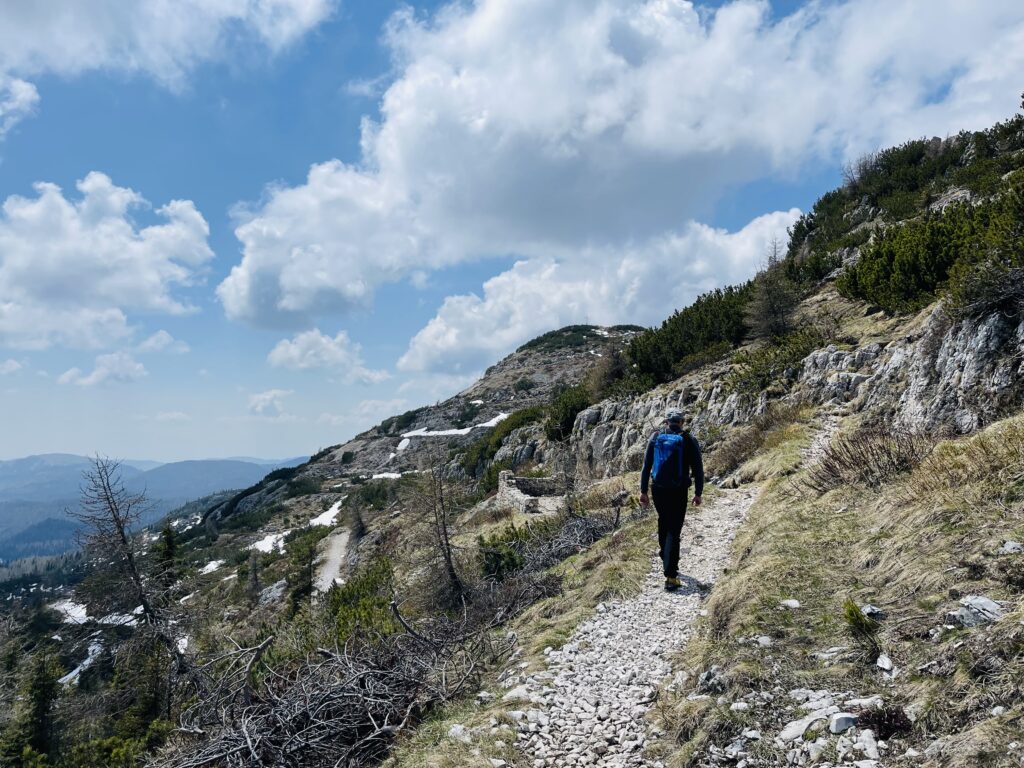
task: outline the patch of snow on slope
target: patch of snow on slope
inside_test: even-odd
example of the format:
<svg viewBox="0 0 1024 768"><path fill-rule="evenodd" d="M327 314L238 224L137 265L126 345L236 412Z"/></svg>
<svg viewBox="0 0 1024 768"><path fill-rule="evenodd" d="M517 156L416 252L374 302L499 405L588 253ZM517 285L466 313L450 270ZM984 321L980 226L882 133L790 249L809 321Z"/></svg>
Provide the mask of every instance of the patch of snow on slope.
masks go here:
<svg viewBox="0 0 1024 768"><path fill-rule="evenodd" d="M198 571L200 575L207 575L214 572L220 568L225 564L225 560L215 560L210 562Z"/></svg>
<svg viewBox="0 0 1024 768"><path fill-rule="evenodd" d="M379 473L372 475L372 479L401 479L401 473L391 472L385 472L383 473Z"/></svg>
<svg viewBox="0 0 1024 768"><path fill-rule="evenodd" d="M511 414L507 413L499 413L499 414L487 422L476 425L476 427L483 428L488 428L496 426L502 421L506 419Z"/></svg>
<svg viewBox="0 0 1024 768"><path fill-rule="evenodd" d="M65 623L78 624L83 624L89 620L88 612L86 606L67 599L63 599L52 603L49 607L62 615L62 620Z"/></svg>
<svg viewBox="0 0 1024 768"><path fill-rule="evenodd" d="M458 429L452 429L431 431L423 428L402 434L402 438L421 437L444 436L463 436L469 434L473 429L494 427L510 415L507 413L500 413L489 421L472 426Z"/></svg>
<svg viewBox="0 0 1024 768"><path fill-rule="evenodd" d="M98 641L92 641L89 645L86 658L76 668L59 679L59 683L67 685L72 684L77 684L81 673L92 665L99 656L102 651L103 645Z"/></svg>
<svg viewBox="0 0 1024 768"><path fill-rule="evenodd" d="M330 508L309 521L308 527L323 526L333 526L340 511L341 505L345 497L342 497L339 501L335 502Z"/></svg>
<svg viewBox="0 0 1024 768"><path fill-rule="evenodd" d="M476 399L478 400L474 400L470 401L472 405L483 405L484 401L480 399Z"/></svg>
<svg viewBox="0 0 1024 768"><path fill-rule="evenodd" d="M284 538L292 531L288 530L278 533L272 533L267 535L262 539L249 546L249 549L254 549L264 553L269 553L276 547L280 553L284 553L285 549Z"/></svg>
<svg viewBox="0 0 1024 768"><path fill-rule="evenodd" d="M433 431L422 428L403 434L403 438L439 436L460 436L468 434L474 427L467 427L465 428L457 429L439 430Z"/></svg>
<svg viewBox="0 0 1024 768"><path fill-rule="evenodd" d="M406 437L401 440L397 447L398 452L404 451L410 445L411 441L410 439Z"/></svg>

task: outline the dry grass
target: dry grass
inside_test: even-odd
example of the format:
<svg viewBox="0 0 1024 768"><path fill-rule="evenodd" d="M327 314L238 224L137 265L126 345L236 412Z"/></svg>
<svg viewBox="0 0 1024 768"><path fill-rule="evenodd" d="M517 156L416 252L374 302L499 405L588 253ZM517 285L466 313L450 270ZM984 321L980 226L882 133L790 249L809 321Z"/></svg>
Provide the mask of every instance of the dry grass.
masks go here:
<svg viewBox="0 0 1024 768"><path fill-rule="evenodd" d="M882 694L888 703L918 715L911 735L896 738L923 750L936 735L953 735L937 765L952 768L1006 764L1005 743L1024 740L1021 723L1024 712L1024 604L1011 557L993 554L1006 538L1024 539L1024 417L1015 417L971 437L940 443L916 468L874 489L845 484L822 495L793 493L793 482L770 481L736 540L733 567L719 582L706 606L708 613L678 663L694 679L713 664L722 667L728 684L726 702L748 691L803 687ZM724 704L687 701L693 685L663 699L660 717L672 739L667 765L689 766L710 740L724 747L743 724ZM888 614L873 637L902 673L891 683L885 683L866 655L851 653L826 662L811 655L831 646L857 646L850 635L849 606L868 602L881 606ZM944 623L945 612L956 606L959 595L982 594L1009 605L1012 614L988 628L951 631L935 643L927 631ZM739 637L766 634L775 640L770 650L736 642ZM756 747L763 759L785 761L767 738ZM791 447L783 443L760 457L770 464ZM803 606L797 611L779 610L783 598L797 598ZM989 711L998 704L1007 708L1008 714L994 718ZM1001 756L994 755L993 744L1001 745Z"/></svg>
<svg viewBox="0 0 1024 768"><path fill-rule="evenodd" d="M876 488L915 468L930 454L937 441L931 436L912 433L906 430L877 425L836 437L825 448L818 462L810 468L803 479L804 485L811 490L821 493L846 485Z"/></svg>
<svg viewBox="0 0 1024 768"><path fill-rule="evenodd" d="M748 425L734 429L710 452L706 465L707 474L712 477L723 477L735 471L760 452L770 452L781 444L790 442L799 426L807 421L811 414L811 409L804 405L775 402L765 412L753 418Z"/></svg>

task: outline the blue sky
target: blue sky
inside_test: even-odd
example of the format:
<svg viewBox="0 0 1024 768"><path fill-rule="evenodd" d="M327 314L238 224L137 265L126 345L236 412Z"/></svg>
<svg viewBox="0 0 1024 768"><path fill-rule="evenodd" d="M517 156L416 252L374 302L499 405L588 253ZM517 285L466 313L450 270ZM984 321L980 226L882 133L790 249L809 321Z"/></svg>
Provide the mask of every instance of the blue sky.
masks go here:
<svg viewBox="0 0 1024 768"><path fill-rule="evenodd" d="M455 4L347 0L244 0L180 3L170 17L161 5L104 0L91 5L56 1L44 12L0 2L0 316L0 458L57 450L166 460L239 454L286 457L335 443L397 411L442 399L529 337L569 322L654 324L703 290L752 275L770 242L837 179L848 158L900 140L984 126L1013 113L1024 78L1024 9L1010 1L969 9L956 2L727 2L692 6L683 0L492 0Z"/></svg>

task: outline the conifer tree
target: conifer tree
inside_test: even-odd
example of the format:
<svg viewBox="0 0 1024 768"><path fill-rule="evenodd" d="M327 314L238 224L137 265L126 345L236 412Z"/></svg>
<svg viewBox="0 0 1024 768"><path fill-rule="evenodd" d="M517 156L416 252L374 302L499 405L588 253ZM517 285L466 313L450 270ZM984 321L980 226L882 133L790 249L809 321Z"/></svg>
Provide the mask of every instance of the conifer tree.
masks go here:
<svg viewBox="0 0 1024 768"><path fill-rule="evenodd" d="M745 310L745 320L752 335L761 338L776 338L784 335L792 329L792 315L798 300L798 294L795 286L784 270L782 260L782 248L778 240L773 239L770 244L765 268L755 278L752 294Z"/></svg>
<svg viewBox="0 0 1024 768"><path fill-rule="evenodd" d="M19 689L19 706L11 725L0 746L0 756L3 760L3 764L23 768L46 765L46 758L53 750L54 706L59 695L61 669L54 655L49 650L40 650L31 658L26 676Z"/></svg>

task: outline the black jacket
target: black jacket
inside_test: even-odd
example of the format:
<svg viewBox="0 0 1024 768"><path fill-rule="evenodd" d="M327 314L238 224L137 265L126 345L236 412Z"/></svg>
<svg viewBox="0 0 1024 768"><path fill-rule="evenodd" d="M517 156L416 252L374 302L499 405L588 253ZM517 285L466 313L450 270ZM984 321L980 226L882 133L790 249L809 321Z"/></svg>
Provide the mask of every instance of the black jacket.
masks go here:
<svg viewBox="0 0 1024 768"><path fill-rule="evenodd" d="M704 484L704 471L701 451L698 442L689 432L674 429L670 427L652 436L647 445L641 477L641 493L647 493L654 459L654 442L656 437L663 432L673 432L683 435L685 441L684 450L684 457L685 461L684 472L687 488L691 485L691 476L696 496L701 496Z"/></svg>

